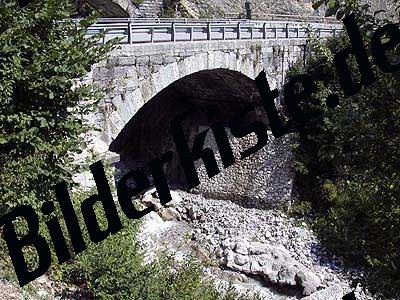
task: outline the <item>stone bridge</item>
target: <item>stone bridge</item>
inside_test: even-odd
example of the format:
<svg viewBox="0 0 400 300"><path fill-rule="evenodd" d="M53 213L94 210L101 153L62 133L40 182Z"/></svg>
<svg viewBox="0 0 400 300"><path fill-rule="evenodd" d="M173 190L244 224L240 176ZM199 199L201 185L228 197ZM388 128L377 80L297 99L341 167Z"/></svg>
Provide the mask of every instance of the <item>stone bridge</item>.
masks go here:
<svg viewBox="0 0 400 300"><path fill-rule="evenodd" d="M268 123L254 80L257 75L265 69L271 88L282 86L287 70L296 62L303 62L307 54L306 33L301 23L246 22L231 24L192 22L172 23L159 21L140 24L131 21L117 25L113 23L106 39L115 36L123 37L121 48L114 50L107 60L94 66L87 79L106 89L107 95L100 105L97 113L90 118L102 131L90 134L91 149L98 153L115 153L120 156L115 165L120 174L132 169L144 168L151 178L147 163L152 159L158 158L171 149L174 153L171 163L164 165L170 186L184 188L186 183L169 129L171 120L181 112L191 109L196 112L182 124L189 146L193 143L195 136L217 122L223 123L236 159L235 164L224 170L212 132L208 131L204 146L213 149L221 173L209 179L201 159L195 162L202 183L192 191L209 196L233 200L242 205L252 207L279 207L291 205L293 173L291 163L290 138L274 139L271 134L266 146L248 158L241 160L240 153L258 142L254 132L242 138L234 138L229 129L228 120L251 105L256 108L244 118L244 122L262 121L268 128ZM313 24L326 37L341 28L330 24ZM106 29L102 23L93 27L93 31Z"/></svg>

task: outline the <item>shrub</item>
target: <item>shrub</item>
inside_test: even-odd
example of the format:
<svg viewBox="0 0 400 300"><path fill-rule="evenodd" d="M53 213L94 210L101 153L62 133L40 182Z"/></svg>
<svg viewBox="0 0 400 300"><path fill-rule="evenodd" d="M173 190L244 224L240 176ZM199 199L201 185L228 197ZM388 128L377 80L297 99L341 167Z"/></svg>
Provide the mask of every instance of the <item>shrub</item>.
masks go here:
<svg viewBox="0 0 400 300"><path fill-rule="evenodd" d="M321 100L302 103L302 109L317 114L300 132L300 139L295 151L297 162L296 184L298 185L302 201L308 201L319 214L314 224L326 246L332 251L347 258L348 263L361 264L368 268L367 279L371 291L377 293L376 297L391 297L399 295L400 279L398 271L400 267L400 239L397 229L400 223L400 189L398 184L400 177L400 170L398 162L400 141L398 133L400 129L399 114L399 86L400 80L399 73L385 74L374 68L377 80L374 85L364 89L352 98L345 98L338 84L338 80L332 62L333 55L349 45L348 37L342 36L332 38L325 44L311 39L314 53L304 68L297 66L291 75L298 73L312 74L318 85L318 92L311 98ZM380 22L361 10L357 11L364 41L369 41L372 31ZM340 106L329 110L323 100L332 92L341 96ZM357 74L356 62L351 58L350 63L353 74ZM398 58L400 48L398 46L394 51L387 53Z"/></svg>
<svg viewBox="0 0 400 300"><path fill-rule="evenodd" d="M139 6L145 1L143 0L131 0L131 1L134 5L138 7Z"/></svg>
<svg viewBox="0 0 400 300"><path fill-rule="evenodd" d="M0 15L0 71L1 75L0 90L0 217L16 206L23 204L32 206L37 212L44 201L54 199L52 186L63 180L71 182L71 175L77 169L73 163L74 155L86 148L83 136L92 127L84 118L95 106L101 95L100 90L87 84L78 84L78 80L89 72L93 64L102 60L115 45L115 41L102 45L97 45L100 35L90 38L85 37L88 27L96 20L94 15L76 22L68 18L74 14L74 7L70 0L46 0L32 1L22 9L15 0L6 0L1 2ZM6 256L5 242L1 238L0 243L1 255L7 270L11 269L11 264ZM34 251L27 247L27 257L30 265L35 264L36 256ZM23 233L26 229L26 224L17 221L17 230ZM46 229L41 227L41 233L50 240ZM13 278L14 272L7 272Z"/></svg>
<svg viewBox="0 0 400 300"><path fill-rule="evenodd" d="M114 41L101 46L97 44L99 36L85 39L87 28L95 20L94 16L75 22L67 18L73 13L73 7L69 0L47 0L35 1L22 9L12 0L7 0L2 6L0 12L0 70L2 77L0 84L0 201L1 214L20 203L29 204L36 208L45 200L54 198L50 187L63 180L70 180L70 175L74 172L73 155L82 151L85 147L85 141L82 135L90 129L91 125L86 122L84 116L95 108L95 103L100 97L99 90L87 84L76 85L77 81L89 72L93 64L105 58L107 54L114 46Z"/></svg>
<svg viewBox="0 0 400 300"><path fill-rule="evenodd" d="M203 267L199 261L191 258L177 264L172 255L163 254L150 264L143 264L143 253L136 241L136 234L141 221L122 218L124 228L119 232L109 237L97 244L89 243L87 249L78 255L69 263L61 265L61 280L83 287L96 299L135 299L158 300L164 299L189 300L195 299L203 300L222 299L220 300L247 299L259 299L258 295L240 295L231 287L218 289L213 281L204 276ZM96 213L98 222L103 229L107 226L107 222L102 212L98 209ZM94 191L75 194L74 201L78 204L94 192Z"/></svg>

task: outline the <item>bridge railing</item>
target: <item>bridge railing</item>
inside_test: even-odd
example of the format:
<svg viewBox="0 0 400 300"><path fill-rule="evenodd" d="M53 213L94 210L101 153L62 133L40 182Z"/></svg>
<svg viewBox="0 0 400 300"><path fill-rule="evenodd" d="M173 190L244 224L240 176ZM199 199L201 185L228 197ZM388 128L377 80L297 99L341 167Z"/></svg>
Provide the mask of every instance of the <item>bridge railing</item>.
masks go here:
<svg viewBox="0 0 400 300"><path fill-rule="evenodd" d="M131 44L140 43L172 42L191 41L220 40L240 40L263 39L303 39L307 37L307 30L307 24L318 31L321 39L335 34L342 30L341 24L330 24L316 23L272 21L268 22L257 20L249 20L232 22L225 20L213 20L209 22L205 22L201 19L194 22L188 20L168 22L167 19L157 19L161 22L147 22L142 19L99 19L97 23L91 26L88 30L87 36L92 36L100 32L105 32L104 38L100 42L105 42L110 39L118 37L122 38L121 43Z"/></svg>

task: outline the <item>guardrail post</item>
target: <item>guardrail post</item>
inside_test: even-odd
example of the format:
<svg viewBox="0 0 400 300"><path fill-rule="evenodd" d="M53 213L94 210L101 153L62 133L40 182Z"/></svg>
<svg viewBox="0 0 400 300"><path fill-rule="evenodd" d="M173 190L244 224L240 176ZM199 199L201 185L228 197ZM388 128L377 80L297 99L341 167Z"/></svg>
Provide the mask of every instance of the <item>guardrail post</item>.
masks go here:
<svg viewBox="0 0 400 300"><path fill-rule="evenodd" d="M296 37L299 38L299 27L297 24L296 29Z"/></svg>
<svg viewBox="0 0 400 300"><path fill-rule="evenodd" d="M209 22L207 22L207 40L211 40L211 32L212 34L211 29L211 23Z"/></svg>
<svg viewBox="0 0 400 300"><path fill-rule="evenodd" d="M277 28L275 24L274 29L274 39L277 39Z"/></svg>
<svg viewBox="0 0 400 300"><path fill-rule="evenodd" d="M107 32L106 28L102 28L104 29L100 29L104 32L103 33L102 43L105 44L106 40L106 36Z"/></svg>
<svg viewBox="0 0 400 300"><path fill-rule="evenodd" d="M263 39L266 39L267 37L266 27L266 23L264 23L263 26Z"/></svg>
<svg viewBox="0 0 400 300"><path fill-rule="evenodd" d="M222 39L225 40L226 38L225 39L226 29L224 25L223 25L222 29L223 27L222 35Z"/></svg>
<svg viewBox="0 0 400 300"><path fill-rule="evenodd" d="M289 38L289 23L286 23L286 38Z"/></svg>
<svg viewBox="0 0 400 300"><path fill-rule="evenodd" d="M237 39L240 40L241 40L241 24L242 23L238 22L237 27Z"/></svg>
<svg viewBox="0 0 400 300"><path fill-rule="evenodd" d="M174 42L175 42L175 32L176 34L175 22L172 22L171 25L171 41Z"/></svg>
<svg viewBox="0 0 400 300"><path fill-rule="evenodd" d="M253 39L253 27L250 27L250 31L251 39Z"/></svg>
<svg viewBox="0 0 400 300"><path fill-rule="evenodd" d="M191 26L190 29L190 41L193 41L193 26Z"/></svg>
<svg viewBox="0 0 400 300"><path fill-rule="evenodd" d="M154 27L152 27L150 28L151 38L151 43L155 42L154 41Z"/></svg>
<svg viewBox="0 0 400 300"><path fill-rule="evenodd" d="M131 21L128 21L127 32L127 34L128 44L132 44L132 36L131 25Z"/></svg>

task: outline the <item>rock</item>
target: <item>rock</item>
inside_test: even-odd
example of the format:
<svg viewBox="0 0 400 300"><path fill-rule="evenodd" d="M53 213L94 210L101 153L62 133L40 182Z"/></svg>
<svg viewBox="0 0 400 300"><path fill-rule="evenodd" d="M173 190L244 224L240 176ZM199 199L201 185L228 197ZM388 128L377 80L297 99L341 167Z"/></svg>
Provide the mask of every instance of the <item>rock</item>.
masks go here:
<svg viewBox="0 0 400 300"><path fill-rule="evenodd" d="M156 203L159 203L159 201L150 194L146 194L140 199L141 203L147 206L149 206Z"/></svg>
<svg viewBox="0 0 400 300"><path fill-rule="evenodd" d="M221 227L217 226L219 227L216 227L216 233L219 234L224 234L225 230Z"/></svg>
<svg viewBox="0 0 400 300"><path fill-rule="evenodd" d="M241 266L244 265L249 262L249 258L247 256L241 255L235 255L235 258L234 259L235 263Z"/></svg>
<svg viewBox="0 0 400 300"><path fill-rule="evenodd" d="M218 249L214 251L216 252L214 253L216 258L221 258L223 254L223 253L222 249Z"/></svg>
<svg viewBox="0 0 400 300"><path fill-rule="evenodd" d="M189 241L187 237L185 241L190 248L195 244L206 252L191 250L193 254L203 260L216 259L213 267L221 273L206 267L206 272L224 282L228 279L225 273L229 273L234 276L235 286L248 291L259 290L266 293L265 299L295 299L286 295L294 293L298 298L301 291L305 300L340 300L344 290L350 289L350 282L345 275L353 275L347 272L342 265L338 266L333 258L323 248L318 239L308 227L299 227L297 221L273 210L248 209L225 200L207 199L201 196L177 191L182 200L176 207L172 205L161 209L158 213L162 214L164 210L170 208L176 210L165 213L179 214L186 222L165 222L157 214L153 213L162 223L152 222L149 226L147 234L154 232L153 228L165 228L179 224L189 227ZM368 300L374 300L363 291L357 299ZM175 233L169 237L169 246L178 240ZM150 242L146 249L153 251L160 247ZM153 202L155 197L151 197L148 201ZM166 234L161 234L158 238L163 238Z"/></svg>
<svg viewBox="0 0 400 300"><path fill-rule="evenodd" d="M151 211L151 212L142 217L143 222L145 222L151 224L158 224L163 223L163 219L155 212Z"/></svg>
<svg viewBox="0 0 400 300"><path fill-rule="evenodd" d="M238 242L234 249L234 255L231 250L224 252L225 258L224 262L227 267L235 271L239 271L249 275L260 275L265 279L266 283L272 283L282 285L286 285L294 287L299 286L303 287L303 294L307 296L316 291L321 284L319 278L303 265L291 257L290 253L286 249L279 247L274 247L258 242Z"/></svg>
<svg viewBox="0 0 400 300"><path fill-rule="evenodd" d="M144 193L142 197L139 201L142 204L146 207L153 205L155 206L155 210L158 211L162 209L162 206L159 199L157 193L156 195L156 190L155 188L151 188Z"/></svg>
<svg viewBox="0 0 400 300"><path fill-rule="evenodd" d="M222 241L221 244L222 249L231 249L233 248L230 239L226 239Z"/></svg>
<svg viewBox="0 0 400 300"><path fill-rule="evenodd" d="M257 242L253 242L251 245L250 249L249 247L250 254L256 255L265 254L266 252L266 248L265 248L263 243Z"/></svg>
<svg viewBox="0 0 400 300"><path fill-rule="evenodd" d="M304 287L303 294L307 296L310 295L316 291L317 289L321 284L321 283L318 277L310 272L306 273L303 272L305 271L301 271L296 274L296 280L300 285Z"/></svg>
<svg viewBox="0 0 400 300"><path fill-rule="evenodd" d="M248 280L247 276L244 274L240 274L240 279L238 279L242 282L247 282Z"/></svg>
<svg viewBox="0 0 400 300"><path fill-rule="evenodd" d="M127 0L88 0L88 4L89 3L94 7L98 9L102 12L103 17L109 17L107 18L113 17L117 17L123 18L136 16L137 14L135 13L136 9L134 4L131 1Z"/></svg>
<svg viewBox="0 0 400 300"><path fill-rule="evenodd" d="M277 274L277 281L281 284L295 286L296 284L296 269L290 266L283 266L283 267Z"/></svg>
<svg viewBox="0 0 400 300"><path fill-rule="evenodd" d="M169 207L170 208L165 208L160 211L160 217L165 221L177 220L180 216L179 212L177 212L177 210L173 208Z"/></svg>
<svg viewBox="0 0 400 300"><path fill-rule="evenodd" d="M197 207L193 206L191 206L188 211L188 213L189 217L193 220L197 219L197 215L199 210Z"/></svg>
<svg viewBox="0 0 400 300"><path fill-rule="evenodd" d="M344 292L342 288L337 284L336 284L329 287L314 293L307 297L301 299L303 300L338 300L343 298Z"/></svg>
<svg viewBox="0 0 400 300"><path fill-rule="evenodd" d="M179 194L175 191L170 191L171 196L172 200L166 203L165 206L166 207L174 207L176 208L183 200Z"/></svg>
<svg viewBox="0 0 400 300"><path fill-rule="evenodd" d="M234 250L235 252L240 254L247 255L248 253L247 245L244 243L237 243Z"/></svg>

